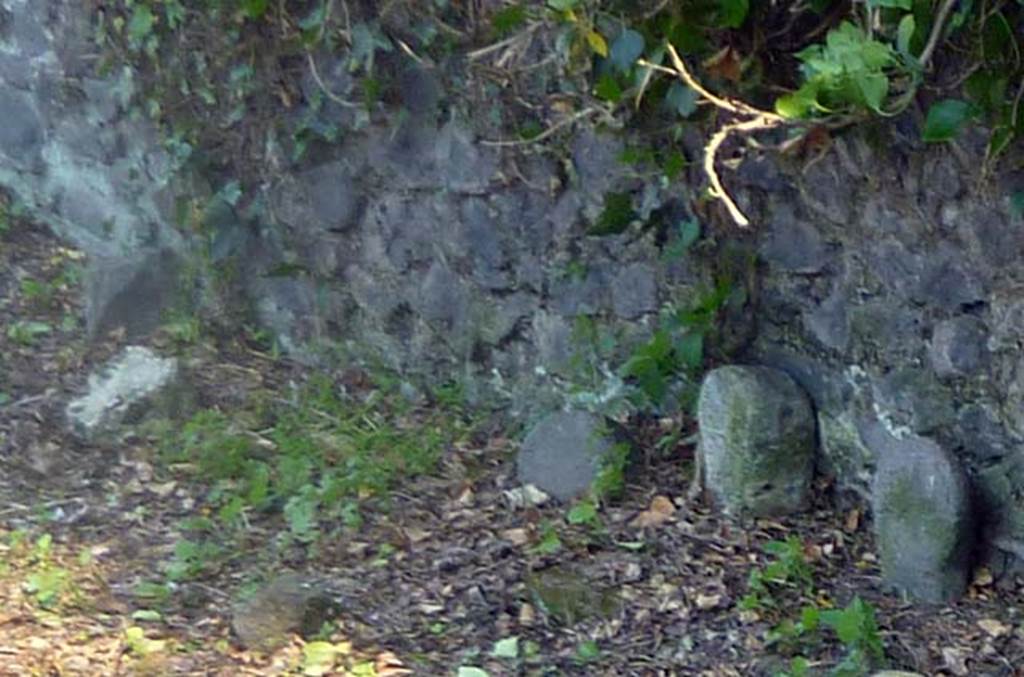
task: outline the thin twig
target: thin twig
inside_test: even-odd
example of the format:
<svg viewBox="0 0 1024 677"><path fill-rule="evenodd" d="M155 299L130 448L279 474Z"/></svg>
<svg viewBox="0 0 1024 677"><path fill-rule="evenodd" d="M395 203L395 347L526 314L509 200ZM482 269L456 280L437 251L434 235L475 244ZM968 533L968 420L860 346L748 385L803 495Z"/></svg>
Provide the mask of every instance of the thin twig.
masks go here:
<svg viewBox="0 0 1024 677"><path fill-rule="evenodd" d="M498 51L515 44L529 36L542 24L538 23L534 23L529 25L523 30L518 33L498 42L482 48L467 53L468 60L476 60L496 51Z"/></svg>
<svg viewBox="0 0 1024 677"><path fill-rule="evenodd" d="M326 85L320 75L313 54L307 50L307 57L311 72L316 83L327 98L345 107L352 108L359 108L358 104L347 100L339 96L330 90Z"/></svg>
<svg viewBox="0 0 1024 677"><path fill-rule="evenodd" d="M703 168L708 177L711 184L711 196L721 199L734 222L741 227L749 227L750 221L739 208L724 187L715 168L717 153L720 147L732 132L769 129L777 125L779 121L771 120L762 115L752 119L725 125L716 132L705 147Z"/></svg>
<svg viewBox="0 0 1024 677"><path fill-rule="evenodd" d="M934 23L926 45L918 57L922 67L925 68L930 60L945 27L945 21L957 0L945 0L936 14Z"/></svg>
<svg viewBox="0 0 1024 677"><path fill-rule="evenodd" d="M734 101L717 96L702 86L689 72L685 64L673 46L669 43L668 50L674 69L670 69L656 64L641 60L639 64L653 70L674 74L704 99L719 108L748 119L723 125L711 138L705 147L703 167L711 185L710 190L713 196L722 200L733 221L741 227L747 227L751 223L726 190L717 172L715 165L718 151L729 135L735 132L746 132L768 129L787 123L786 119L774 113L756 108L740 101Z"/></svg>
<svg viewBox="0 0 1024 677"><path fill-rule="evenodd" d="M481 140L479 144L494 147L510 147L528 145L541 142L548 138L564 127L600 111L599 107L589 107L581 111L556 123L537 136L526 139L510 140Z"/></svg>
<svg viewBox="0 0 1024 677"><path fill-rule="evenodd" d="M0 406L0 411L14 409L39 401L47 399L53 395L52 390L48 390L42 394L24 397L18 400L2 406Z"/></svg>
<svg viewBox="0 0 1024 677"><path fill-rule="evenodd" d="M673 45L669 44L668 49L673 65L679 76L689 86L696 91L703 97L717 106L735 113L745 115L763 116L783 120L779 115L758 109L743 102L724 99L713 94L707 90L690 74L681 58Z"/></svg>

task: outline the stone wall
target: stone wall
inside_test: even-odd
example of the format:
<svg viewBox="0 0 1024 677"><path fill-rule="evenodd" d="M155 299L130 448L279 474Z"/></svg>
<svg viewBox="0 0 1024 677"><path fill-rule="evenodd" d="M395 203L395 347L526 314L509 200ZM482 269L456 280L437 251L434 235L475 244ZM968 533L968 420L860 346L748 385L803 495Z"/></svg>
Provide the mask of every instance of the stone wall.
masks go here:
<svg viewBox="0 0 1024 677"><path fill-rule="evenodd" d="M899 121L912 131L901 138L898 125L880 149L854 134L837 141L832 153L803 171L778 169L770 188L747 180L744 196L758 208L759 251L762 266L759 338L744 359L783 368L801 382L816 404L823 469L838 476L841 486L867 497L877 452L865 432L879 422L895 437L926 436L957 456L971 479L994 564L1002 561L1001 554L1024 554L1024 445L1022 334L1024 327L1024 274L1016 262L1024 248L1024 222L1011 214L1010 195L1024 187L1024 174L1004 169L983 180L980 170L984 139L968 139L957 146L921 147L906 140L915 137L912 120Z"/></svg>
<svg viewBox="0 0 1024 677"><path fill-rule="evenodd" d="M435 383L455 379L480 398L490 394L528 416L557 405L575 384L600 390L605 367L615 367L649 331L663 303L687 300L715 262L696 256L666 264L661 257L672 236L656 225L609 236L588 235L609 190L630 192L641 223L679 222L698 189L646 180L618 161L623 142L614 135L579 134L561 157L499 149L476 142L471 116L440 112L437 101L456 99L426 72L409 72L406 90L416 93L393 124L373 124L297 164L278 158L273 181L261 187L262 216L244 218L223 202L206 216L214 230L209 257L215 268L235 267L240 288L284 348L314 361L340 357L380 362ZM1024 558L1024 369L1020 346L1024 324L1023 223L1009 212L1008 195L1023 188L1020 173L999 172L979 191L980 143L927 148L915 145L914 117L908 115L873 145L848 134L821 160L794 167L772 157L751 158L725 178L755 222L749 235L704 225L709 252L733 238L759 256L755 321L738 328L739 360L783 368L809 392L816 407L823 471L837 475L840 487L866 496L876 454L863 432L881 422L892 434L925 436L954 452L968 471L977 499L988 512L986 540L997 563L1001 553ZM184 176L149 125L131 112L132 79L124 72L95 75L86 5L65 0L0 0L0 184L92 257L90 325L100 331L153 301L176 277L176 259L196 245L175 225L176 197L210 198L196 186L229 178ZM601 346L580 346L579 317L601 327ZM326 60L320 67L329 82L340 70ZM697 159L702 140L694 138L690 156ZM695 168L690 185L703 181Z"/></svg>

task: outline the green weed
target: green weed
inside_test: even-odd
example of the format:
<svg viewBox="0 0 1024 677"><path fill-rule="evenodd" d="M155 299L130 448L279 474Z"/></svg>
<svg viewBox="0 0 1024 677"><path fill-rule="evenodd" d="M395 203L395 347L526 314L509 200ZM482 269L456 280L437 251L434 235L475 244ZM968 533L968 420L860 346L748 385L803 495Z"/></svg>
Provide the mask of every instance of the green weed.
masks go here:
<svg viewBox="0 0 1024 677"><path fill-rule="evenodd" d="M300 389L291 400L260 411L244 411L231 415L212 409L201 411L179 429L164 428L160 433L161 458L169 467L194 474L210 484L205 499L212 518L189 525L206 533L244 528L253 514L279 514L284 521L286 539L309 547L317 542L323 530L333 524L351 528L361 525L360 503L373 496L385 497L395 481L431 472L446 445L467 428L459 411L450 409L463 399L455 389L447 392L444 406L427 412L416 411L396 393L378 391L365 402L346 397L330 379L317 377ZM178 545L168 574L173 578L188 578L203 574L221 554L194 540L182 540Z"/></svg>
<svg viewBox="0 0 1024 677"><path fill-rule="evenodd" d="M38 321L18 320L9 326L6 333L8 338L16 343L26 347L34 345L37 339L52 333L52 327L47 323Z"/></svg>

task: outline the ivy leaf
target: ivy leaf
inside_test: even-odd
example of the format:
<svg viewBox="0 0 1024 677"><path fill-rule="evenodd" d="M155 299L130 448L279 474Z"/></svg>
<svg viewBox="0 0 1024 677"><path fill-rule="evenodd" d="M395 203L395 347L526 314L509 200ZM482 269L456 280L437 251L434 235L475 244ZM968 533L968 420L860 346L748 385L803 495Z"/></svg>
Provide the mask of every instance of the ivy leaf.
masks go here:
<svg viewBox="0 0 1024 677"><path fill-rule="evenodd" d="M971 115L971 107L966 101L951 99L946 99L933 104L928 112L921 138L926 142L942 142L947 141L955 137Z"/></svg>
<svg viewBox="0 0 1024 677"><path fill-rule="evenodd" d="M645 45L643 36L635 30L627 29L621 32L610 47L609 58L614 67L622 71L628 71L642 54Z"/></svg>
<svg viewBox="0 0 1024 677"><path fill-rule="evenodd" d="M672 110L678 113L681 117L686 118L693 114L697 108L698 94L692 89L678 82L673 82L665 96L665 100Z"/></svg>

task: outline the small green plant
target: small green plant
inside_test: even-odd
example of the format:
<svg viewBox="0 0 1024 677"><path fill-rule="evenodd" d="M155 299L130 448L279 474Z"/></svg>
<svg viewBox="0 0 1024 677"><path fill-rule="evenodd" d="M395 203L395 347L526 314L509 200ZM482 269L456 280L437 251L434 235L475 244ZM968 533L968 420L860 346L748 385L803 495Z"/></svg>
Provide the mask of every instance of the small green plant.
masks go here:
<svg viewBox="0 0 1024 677"><path fill-rule="evenodd" d="M601 460L599 471L591 486L591 494L596 500L613 499L621 495L625 487L625 475L631 449L629 443L621 442L615 444L609 449Z"/></svg>
<svg viewBox="0 0 1024 677"><path fill-rule="evenodd" d="M576 653L574 657L574 662L581 666L593 663L599 661L601 657L601 651L599 646L595 640L587 640L582 642L577 646Z"/></svg>
<svg viewBox="0 0 1024 677"><path fill-rule="evenodd" d="M828 672L834 677L862 677L869 674L883 662L885 657L884 646L878 628L873 607L857 596L843 609L821 610L813 604L802 607L799 621L784 620L769 632L768 645L777 647L787 653L807 654L819 651L824 643L823 629L830 629L844 649L843 659ZM797 677L808 674L809 662L803 654L792 658L788 672L780 673L780 677Z"/></svg>
<svg viewBox="0 0 1024 677"><path fill-rule="evenodd" d="M53 540L51 534L47 533L36 539L26 557L25 568L27 573L22 586L38 606L45 609L51 609L61 603L66 597L75 590L70 571L54 562L53 553ZM13 550L20 550L19 545L27 539L25 532L15 532L8 537Z"/></svg>
<svg viewBox="0 0 1024 677"><path fill-rule="evenodd" d="M194 579L212 570L224 556L225 552L223 547L209 540L203 541L197 541L182 539L175 544L173 558L167 565L165 573L170 581L180 581Z"/></svg>
<svg viewBox="0 0 1024 677"><path fill-rule="evenodd" d="M567 512L566 518L569 524L578 525L586 525L599 523L599 517L596 503L591 499L587 498L578 502Z"/></svg>
<svg viewBox="0 0 1024 677"><path fill-rule="evenodd" d="M824 647L826 638L822 629L831 630L844 649L843 659L828 673L836 677L862 677L884 660L884 647L880 637L873 607L856 596L844 609L823 609L814 602L803 605L797 618L783 618L767 633L767 645L790 657L789 669L778 673L778 677L798 677L808 674L810 664L806 656L818 654ZM778 613L783 607L780 597L787 590L795 590L801 598L810 597L813 591L813 574L805 556L803 542L794 535L783 541L770 541L763 549L773 559L762 568L751 571L748 582L748 593L740 602L740 609Z"/></svg>
<svg viewBox="0 0 1024 677"><path fill-rule="evenodd" d="M167 647L167 640L155 640L147 638L144 629L138 626L132 626L125 629L124 636L125 643L130 653L135 656L141 658L164 651Z"/></svg>
<svg viewBox="0 0 1024 677"><path fill-rule="evenodd" d="M557 553L562 547L562 543L558 533L554 525L549 522L542 523L540 538L537 544L531 549L535 554L549 555Z"/></svg>
<svg viewBox="0 0 1024 677"><path fill-rule="evenodd" d="M194 345L198 342L201 336L201 325L199 319L195 315L178 312L172 314L162 328L163 330L170 339L180 346Z"/></svg>
<svg viewBox="0 0 1024 677"><path fill-rule="evenodd" d="M764 548L766 553L773 556L774 560L762 568L751 570L748 581L748 593L741 601L741 608L751 610L777 606L773 594L773 588L795 587L805 594L809 593L813 583L813 576L804 554L802 541L794 535L783 541L774 540L766 544Z"/></svg>
<svg viewBox="0 0 1024 677"><path fill-rule="evenodd" d="M442 391L443 404L418 411L396 391L377 390L365 399L354 400L329 379L319 376L295 391L291 400L260 404L262 398L252 398L253 409L229 415L213 409L202 410L180 428L152 426L151 433L157 436L162 459L171 470L192 473L210 483L205 499L210 517L188 525L205 536L179 541L167 574L172 581L201 575L220 562L224 554L211 545L218 534L232 533L245 527L251 514L279 513L287 528L279 545L296 544L313 549L329 523L357 529L362 522L360 504L373 496L385 496L395 480L432 471L446 444L467 429L461 406L461 390ZM391 552L382 547L383 562Z"/></svg>
<svg viewBox="0 0 1024 677"><path fill-rule="evenodd" d="M9 326L7 332L7 337L16 343L26 347L32 346L38 338L52 333L52 326L46 323L38 321L18 320Z"/></svg>
<svg viewBox="0 0 1024 677"><path fill-rule="evenodd" d="M673 379L689 377L689 381L695 382L704 361L705 339L714 329L719 311L736 291L731 283L723 279L712 289L700 294L692 305L681 308L669 305L662 311L659 326L650 340L636 348L630 358L619 370L622 377L632 379L636 384L641 403L657 407L664 403Z"/></svg>

